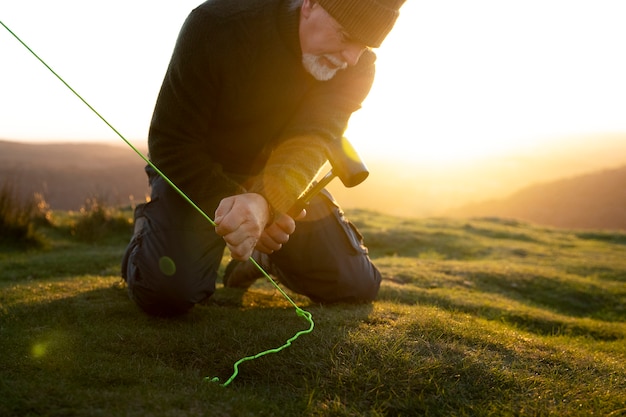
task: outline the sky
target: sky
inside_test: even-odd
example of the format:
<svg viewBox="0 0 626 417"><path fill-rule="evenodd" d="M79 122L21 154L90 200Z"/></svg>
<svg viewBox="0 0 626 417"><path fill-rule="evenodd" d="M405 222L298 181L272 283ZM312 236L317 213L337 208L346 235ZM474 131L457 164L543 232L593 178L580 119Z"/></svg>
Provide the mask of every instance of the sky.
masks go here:
<svg viewBox="0 0 626 417"><path fill-rule="evenodd" d="M377 52L377 79L362 108L352 116L346 135L363 156L407 161L445 163L502 154L534 151L543 147L561 146L573 136L584 137L593 147L593 135L626 132L626 0L534 0L514 1L492 0L407 0L395 28ZM200 0L110 0L98 3L87 0L35 0L0 2L0 19L124 136L136 145L144 145L151 113L177 35L184 18ZM21 141L56 141L123 142L19 43L0 26L0 138Z"/></svg>

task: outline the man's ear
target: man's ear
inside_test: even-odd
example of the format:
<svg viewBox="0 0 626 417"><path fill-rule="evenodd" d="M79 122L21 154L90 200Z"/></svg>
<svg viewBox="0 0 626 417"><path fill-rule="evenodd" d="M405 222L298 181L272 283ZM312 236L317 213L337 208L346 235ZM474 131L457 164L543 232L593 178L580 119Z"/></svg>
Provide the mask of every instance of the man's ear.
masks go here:
<svg viewBox="0 0 626 417"><path fill-rule="evenodd" d="M301 17L308 18L312 10L314 4L314 0L303 0L301 7L301 12L300 10Z"/></svg>

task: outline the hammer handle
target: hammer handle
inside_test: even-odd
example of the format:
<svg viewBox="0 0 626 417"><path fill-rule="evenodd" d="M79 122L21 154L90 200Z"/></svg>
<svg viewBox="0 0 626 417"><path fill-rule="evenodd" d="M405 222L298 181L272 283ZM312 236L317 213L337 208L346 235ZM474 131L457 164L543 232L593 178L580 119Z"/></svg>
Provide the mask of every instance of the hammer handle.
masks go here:
<svg viewBox="0 0 626 417"><path fill-rule="evenodd" d="M310 188L303 193L300 197L288 211L287 214L292 217L299 215L300 213L306 206L311 199L326 187L336 176L331 169L330 171L315 184Z"/></svg>

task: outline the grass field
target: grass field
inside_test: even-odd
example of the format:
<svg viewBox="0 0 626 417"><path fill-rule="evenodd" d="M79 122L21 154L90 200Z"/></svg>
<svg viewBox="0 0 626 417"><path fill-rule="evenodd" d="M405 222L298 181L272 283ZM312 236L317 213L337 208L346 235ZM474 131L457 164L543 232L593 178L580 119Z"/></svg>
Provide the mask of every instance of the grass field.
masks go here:
<svg viewBox="0 0 626 417"><path fill-rule="evenodd" d="M294 294L295 302L314 316L315 330L298 338L289 349L241 364L239 376L226 388L205 378L229 378L236 360L278 346L308 325L273 286L261 279L247 293L220 287L210 302L175 320L145 316L130 302L117 270L130 233L129 226L90 240L79 239L71 225L78 213L54 213L51 226L40 229L48 245L24 252L5 247L0 256L0 416L612 416L626 416L626 233L554 230L506 220L399 219L357 209L347 214L360 228L384 279L378 300L372 304L320 306Z"/></svg>

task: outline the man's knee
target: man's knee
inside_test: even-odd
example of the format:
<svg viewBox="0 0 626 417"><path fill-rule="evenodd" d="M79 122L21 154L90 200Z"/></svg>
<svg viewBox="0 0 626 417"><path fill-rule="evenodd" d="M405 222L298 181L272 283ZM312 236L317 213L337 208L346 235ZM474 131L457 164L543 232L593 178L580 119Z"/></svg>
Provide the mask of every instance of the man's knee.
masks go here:
<svg viewBox="0 0 626 417"><path fill-rule="evenodd" d="M379 271L373 264L367 255L361 254L321 259L310 256L305 259L300 258L299 262L287 261L283 258L276 265L279 281L291 290L306 296L315 302L324 303L358 303L371 302L378 296L381 280L381 275ZM301 268L305 263L309 268Z"/></svg>
<svg viewBox="0 0 626 417"><path fill-rule="evenodd" d="M197 303L209 297L214 293L217 271L224 246L207 244L208 239L200 240L201 236L194 240L185 230L171 229L154 230L153 217L144 210L136 211L135 232L126 250L122 263L122 276L127 283L131 299L146 312L153 315L168 316L185 313ZM167 233L172 230L176 233Z"/></svg>
<svg viewBox="0 0 626 417"><path fill-rule="evenodd" d="M185 290L186 286L177 285L177 279L168 274L175 270L172 265L165 266L165 273L163 265L156 267L159 262L155 261L147 261L142 259L137 246L131 244L122 266L123 270L123 276L126 281L130 298L143 310L149 314L159 316L170 316L184 314L194 306L194 295Z"/></svg>
<svg viewBox="0 0 626 417"><path fill-rule="evenodd" d="M282 249L271 256L276 265L285 275L280 279L293 290L307 296L317 302L369 302L375 299L380 288L381 274L371 261L361 235L354 224L349 221L330 194L323 192L314 198L307 209L307 218L300 222L290 240Z"/></svg>
<svg viewBox="0 0 626 417"><path fill-rule="evenodd" d="M379 291L382 279L380 272L367 256L366 259L362 261L363 265L360 270L361 274L356 285L357 289L354 301L359 302L370 302L375 300Z"/></svg>
<svg viewBox="0 0 626 417"><path fill-rule="evenodd" d="M381 277L380 273L367 256L362 255L348 258L344 258L343 262L337 266L333 277L327 281L331 284L329 285L320 285L315 288L311 288L311 299L317 302L328 303L346 302L351 303L361 303L370 302L376 299L379 291L381 281Z"/></svg>

